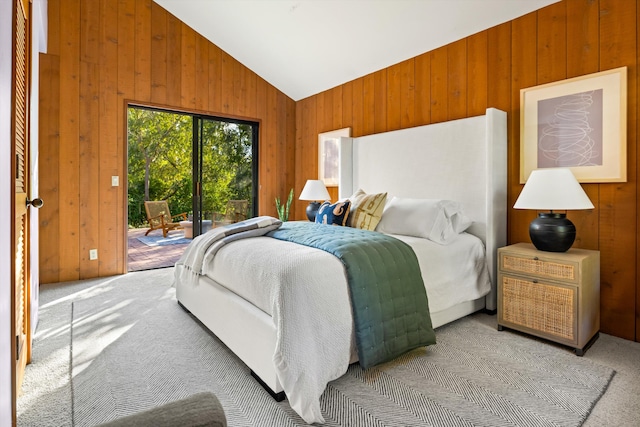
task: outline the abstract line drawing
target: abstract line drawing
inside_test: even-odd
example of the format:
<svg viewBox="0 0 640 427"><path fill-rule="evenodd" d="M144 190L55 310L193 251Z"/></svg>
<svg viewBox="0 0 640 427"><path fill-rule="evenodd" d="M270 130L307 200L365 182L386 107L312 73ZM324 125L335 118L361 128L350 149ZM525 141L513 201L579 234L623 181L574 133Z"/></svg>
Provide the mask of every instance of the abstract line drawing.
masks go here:
<svg viewBox="0 0 640 427"><path fill-rule="evenodd" d="M627 182L627 85L627 66L520 89L520 159L519 182L524 184L534 169L562 167L570 168L579 183Z"/></svg>
<svg viewBox="0 0 640 427"><path fill-rule="evenodd" d="M537 168L592 166L599 166L603 164L603 89L598 89L538 101L538 153Z"/></svg>

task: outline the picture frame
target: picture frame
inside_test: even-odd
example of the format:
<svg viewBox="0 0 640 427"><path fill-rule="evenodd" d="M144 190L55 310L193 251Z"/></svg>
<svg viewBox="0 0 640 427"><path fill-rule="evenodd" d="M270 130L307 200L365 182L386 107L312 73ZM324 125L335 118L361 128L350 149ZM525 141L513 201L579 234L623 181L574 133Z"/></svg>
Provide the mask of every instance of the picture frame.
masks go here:
<svg viewBox="0 0 640 427"><path fill-rule="evenodd" d="M339 180L339 141L340 137L351 137L351 127L340 129L318 134L318 179L322 180L326 187L337 187Z"/></svg>
<svg viewBox="0 0 640 427"><path fill-rule="evenodd" d="M626 182L627 138L627 66L524 89L520 90L520 183L525 183L532 170L553 167L568 167L580 183Z"/></svg>

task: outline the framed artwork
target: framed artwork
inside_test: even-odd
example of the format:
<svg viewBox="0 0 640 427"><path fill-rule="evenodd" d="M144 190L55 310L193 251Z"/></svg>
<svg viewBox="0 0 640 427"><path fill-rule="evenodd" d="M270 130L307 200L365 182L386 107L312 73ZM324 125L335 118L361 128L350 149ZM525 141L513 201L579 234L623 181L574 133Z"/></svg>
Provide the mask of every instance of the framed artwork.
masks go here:
<svg viewBox="0 0 640 427"><path fill-rule="evenodd" d="M627 120L627 67L615 69L524 89L520 93L521 106L520 121L520 183L524 183L533 169L560 167L569 167L580 183L626 182Z"/></svg>
<svg viewBox="0 0 640 427"><path fill-rule="evenodd" d="M319 134L318 139L319 179L323 181L326 187L334 187L338 186L339 172L339 137L351 137L351 128L344 128Z"/></svg>

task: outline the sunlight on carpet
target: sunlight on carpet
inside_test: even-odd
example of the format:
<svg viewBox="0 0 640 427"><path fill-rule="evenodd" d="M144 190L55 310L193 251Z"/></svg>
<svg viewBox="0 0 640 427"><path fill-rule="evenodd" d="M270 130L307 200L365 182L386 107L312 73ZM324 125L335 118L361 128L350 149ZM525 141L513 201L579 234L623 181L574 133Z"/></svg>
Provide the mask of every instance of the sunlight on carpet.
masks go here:
<svg viewBox="0 0 640 427"><path fill-rule="evenodd" d="M412 352L392 362L364 371L357 364L351 365L345 375L329 384L321 399L323 414L329 425L341 426L398 425L409 426L506 425L581 426L615 374L613 370L576 356L565 348L507 331L498 332L484 314L476 314L437 329L437 345ZM215 337L177 305L169 277L137 275L102 293L74 302L72 341L72 389L75 427L93 425L205 391L212 391L223 405L229 424L235 426L265 426L305 424L285 401L276 403L250 375L248 368ZM124 300L128 302L115 310L114 305Z"/></svg>

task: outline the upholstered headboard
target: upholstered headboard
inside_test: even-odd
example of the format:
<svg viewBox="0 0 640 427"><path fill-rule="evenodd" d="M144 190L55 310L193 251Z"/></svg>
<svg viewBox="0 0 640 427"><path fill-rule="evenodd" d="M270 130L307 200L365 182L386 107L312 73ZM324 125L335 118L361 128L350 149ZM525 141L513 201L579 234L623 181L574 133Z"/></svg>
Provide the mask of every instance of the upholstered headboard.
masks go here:
<svg viewBox="0 0 640 427"><path fill-rule="evenodd" d="M340 138L340 153L339 198L348 198L358 187L369 193L386 192L391 196L412 198L449 199L461 202L465 212L474 222L468 231L482 239L486 247L493 289L487 297L486 308L496 309L497 248L506 245L507 179L507 121L505 112L490 107L486 115L355 138Z"/></svg>

